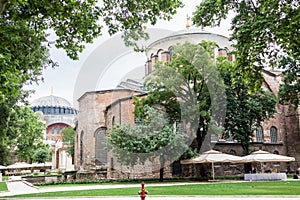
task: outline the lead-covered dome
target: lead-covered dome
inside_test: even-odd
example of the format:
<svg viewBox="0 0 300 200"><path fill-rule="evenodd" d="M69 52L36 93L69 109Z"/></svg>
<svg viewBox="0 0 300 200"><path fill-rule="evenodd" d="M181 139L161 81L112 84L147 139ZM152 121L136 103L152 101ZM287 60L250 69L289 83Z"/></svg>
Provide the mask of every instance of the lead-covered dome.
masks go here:
<svg viewBox="0 0 300 200"><path fill-rule="evenodd" d="M31 106L33 111L35 112L39 111L43 112L43 114L61 115L72 114L77 114L77 112L67 100L63 98L57 96L49 95L51 96L47 96L36 99L37 100L32 101Z"/></svg>

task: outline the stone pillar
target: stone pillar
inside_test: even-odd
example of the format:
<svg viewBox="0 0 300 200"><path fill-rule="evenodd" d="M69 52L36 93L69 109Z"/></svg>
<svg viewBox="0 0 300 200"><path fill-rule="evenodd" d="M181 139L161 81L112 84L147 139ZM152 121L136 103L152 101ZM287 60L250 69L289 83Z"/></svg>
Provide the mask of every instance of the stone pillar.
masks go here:
<svg viewBox="0 0 300 200"><path fill-rule="evenodd" d="M147 75L151 73L153 71L152 66L152 61L150 60L148 60L146 65L148 66L148 74Z"/></svg>
<svg viewBox="0 0 300 200"><path fill-rule="evenodd" d="M148 63L149 62L145 63L144 67L145 65L145 76L147 76L149 74L148 69Z"/></svg>
<svg viewBox="0 0 300 200"><path fill-rule="evenodd" d="M222 48L218 49L218 55L221 56L227 56L227 52L226 49L220 49Z"/></svg>
<svg viewBox="0 0 300 200"><path fill-rule="evenodd" d="M234 56L232 54L228 54L228 60L230 61L234 61Z"/></svg>
<svg viewBox="0 0 300 200"><path fill-rule="evenodd" d="M152 55L151 57L152 65L155 65L158 60L158 55Z"/></svg>
<svg viewBox="0 0 300 200"><path fill-rule="evenodd" d="M161 60L163 63L169 61L170 61L170 55L169 51L165 51L161 53Z"/></svg>

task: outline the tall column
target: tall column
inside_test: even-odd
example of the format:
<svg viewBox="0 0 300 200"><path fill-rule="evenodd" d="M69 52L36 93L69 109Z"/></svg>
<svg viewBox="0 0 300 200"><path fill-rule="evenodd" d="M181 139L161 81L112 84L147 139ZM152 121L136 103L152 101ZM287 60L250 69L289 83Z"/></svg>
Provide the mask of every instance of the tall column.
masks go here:
<svg viewBox="0 0 300 200"><path fill-rule="evenodd" d="M165 51L161 53L162 62L165 62L170 61L170 52L169 51Z"/></svg>

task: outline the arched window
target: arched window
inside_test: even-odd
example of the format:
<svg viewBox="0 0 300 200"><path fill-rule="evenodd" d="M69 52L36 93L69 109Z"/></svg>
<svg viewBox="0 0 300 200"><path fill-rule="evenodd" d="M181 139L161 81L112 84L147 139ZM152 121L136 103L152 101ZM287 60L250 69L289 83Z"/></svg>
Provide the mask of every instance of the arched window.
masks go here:
<svg viewBox="0 0 300 200"><path fill-rule="evenodd" d="M112 119L112 128L115 124L115 116L113 116Z"/></svg>
<svg viewBox="0 0 300 200"><path fill-rule="evenodd" d="M279 155L279 152L276 150L272 153L275 154Z"/></svg>
<svg viewBox="0 0 300 200"><path fill-rule="evenodd" d="M162 61L162 57L163 49L159 49L157 52L158 57L158 61Z"/></svg>
<svg viewBox="0 0 300 200"><path fill-rule="evenodd" d="M55 109L56 108L52 107L50 109L50 114L55 114Z"/></svg>
<svg viewBox="0 0 300 200"><path fill-rule="evenodd" d="M61 128L60 130L60 126L58 126L57 129L57 134L60 134Z"/></svg>
<svg viewBox="0 0 300 200"><path fill-rule="evenodd" d="M105 144L106 138L106 130L105 128L101 128L97 130L95 134L95 164L106 164L107 162L107 152Z"/></svg>
<svg viewBox="0 0 300 200"><path fill-rule="evenodd" d="M47 114L47 109L48 108L44 107L43 106L42 111L44 114Z"/></svg>
<svg viewBox="0 0 300 200"><path fill-rule="evenodd" d="M51 107L46 107L47 109L47 114L51 114Z"/></svg>
<svg viewBox="0 0 300 200"><path fill-rule="evenodd" d="M259 142L264 142L263 131L262 127L259 125L256 129L256 141Z"/></svg>
<svg viewBox="0 0 300 200"><path fill-rule="evenodd" d="M277 128L273 126L270 128L270 135L271 143L277 143Z"/></svg>

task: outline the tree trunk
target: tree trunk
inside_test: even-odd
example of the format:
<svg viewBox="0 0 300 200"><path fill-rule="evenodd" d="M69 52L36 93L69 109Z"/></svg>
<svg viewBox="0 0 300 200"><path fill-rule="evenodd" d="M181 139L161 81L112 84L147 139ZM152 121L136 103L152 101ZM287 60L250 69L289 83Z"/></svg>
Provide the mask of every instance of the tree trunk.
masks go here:
<svg viewBox="0 0 300 200"><path fill-rule="evenodd" d="M207 151L211 149L211 138L208 134L207 136L207 132L206 127L204 130L200 130L200 128L198 128L197 131L197 152L199 153L203 153L201 152Z"/></svg>
<svg viewBox="0 0 300 200"><path fill-rule="evenodd" d="M8 1L9 0L0 0L0 16L2 14L5 9L6 5Z"/></svg>
<svg viewBox="0 0 300 200"><path fill-rule="evenodd" d="M159 182L163 182L164 170L164 168L165 160L163 156L160 156L160 173Z"/></svg>
<svg viewBox="0 0 300 200"><path fill-rule="evenodd" d="M200 128L197 128L197 139L196 137L197 141L197 152L201 152L200 151L202 144L203 140L201 130L200 132Z"/></svg>

